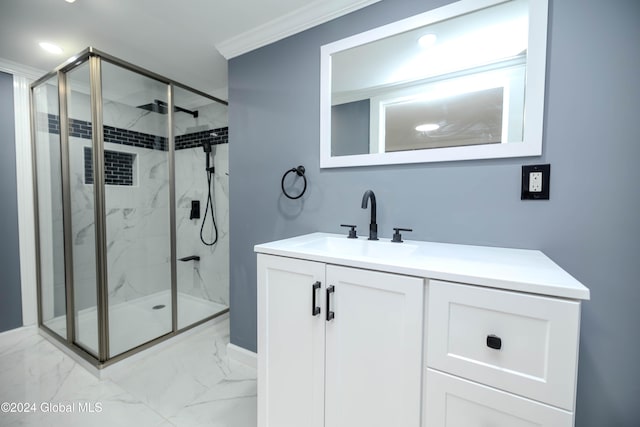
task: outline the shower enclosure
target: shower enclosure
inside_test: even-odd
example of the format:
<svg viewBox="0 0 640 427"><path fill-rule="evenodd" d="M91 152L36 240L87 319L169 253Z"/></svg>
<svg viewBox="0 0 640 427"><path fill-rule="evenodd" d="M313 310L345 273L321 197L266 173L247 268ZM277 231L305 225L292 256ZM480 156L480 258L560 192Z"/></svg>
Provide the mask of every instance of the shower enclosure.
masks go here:
<svg viewBox="0 0 640 427"><path fill-rule="evenodd" d="M39 325L46 334L56 339L99 368L103 367L228 311L229 265L228 226L228 152L227 103L125 62L92 48L88 48L31 85L31 103L35 197Z"/></svg>

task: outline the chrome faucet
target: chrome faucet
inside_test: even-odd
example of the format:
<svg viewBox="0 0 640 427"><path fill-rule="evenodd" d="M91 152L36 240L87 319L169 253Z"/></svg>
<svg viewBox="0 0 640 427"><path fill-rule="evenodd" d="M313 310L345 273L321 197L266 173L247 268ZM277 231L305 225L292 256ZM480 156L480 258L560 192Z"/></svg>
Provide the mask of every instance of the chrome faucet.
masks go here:
<svg viewBox="0 0 640 427"><path fill-rule="evenodd" d="M364 194L362 200L361 207L367 210L368 200L371 199L371 220L369 228L369 240L378 240L377 234L376 211L376 200L374 192L371 190L367 190Z"/></svg>

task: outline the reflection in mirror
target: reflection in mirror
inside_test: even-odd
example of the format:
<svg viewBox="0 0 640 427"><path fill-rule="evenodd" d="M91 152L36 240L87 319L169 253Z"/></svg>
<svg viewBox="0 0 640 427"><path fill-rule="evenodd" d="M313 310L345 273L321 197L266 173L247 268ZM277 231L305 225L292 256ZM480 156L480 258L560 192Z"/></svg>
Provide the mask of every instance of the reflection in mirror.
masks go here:
<svg viewBox="0 0 640 427"><path fill-rule="evenodd" d="M503 88L493 88L449 97L442 100L412 100L386 105L385 110L386 133L384 141L388 141L385 147L380 147L380 151L395 151L463 145L501 143L503 104ZM478 108L467 108L471 105Z"/></svg>
<svg viewBox="0 0 640 427"><path fill-rule="evenodd" d="M463 0L438 9L327 45L322 47L321 118L321 167L328 167L534 155L541 154L542 116L543 112L547 6L546 1L516 0Z"/></svg>
<svg viewBox="0 0 640 427"><path fill-rule="evenodd" d="M485 73L446 80L424 85L416 85L401 93L394 91L394 95L372 97L373 106L371 114L373 125L370 152L374 153L481 144L490 144L522 141L525 71L523 64ZM407 138L414 142L408 143Z"/></svg>

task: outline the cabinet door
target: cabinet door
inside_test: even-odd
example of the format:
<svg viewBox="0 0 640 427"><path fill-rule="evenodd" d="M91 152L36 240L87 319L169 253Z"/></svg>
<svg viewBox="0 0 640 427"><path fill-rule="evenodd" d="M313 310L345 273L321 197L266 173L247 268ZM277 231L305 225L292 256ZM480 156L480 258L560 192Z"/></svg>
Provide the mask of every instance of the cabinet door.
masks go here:
<svg viewBox="0 0 640 427"><path fill-rule="evenodd" d="M421 394L423 279L384 273L327 265L327 287L334 286L335 292L329 295L327 310L334 312L334 318L326 323L326 406L325 414L327 427L352 427L356 426L379 427L399 426L408 427L418 427L420 423L420 398Z"/></svg>
<svg viewBox="0 0 640 427"><path fill-rule="evenodd" d="M324 427L324 422L324 282L325 264L260 254L257 259L258 275L258 427ZM312 303L314 292L320 313L313 315ZM317 281L321 284L319 289L313 289Z"/></svg>
<svg viewBox="0 0 640 427"><path fill-rule="evenodd" d="M572 413L508 393L433 370L427 369L425 401L425 427L572 427L574 422Z"/></svg>

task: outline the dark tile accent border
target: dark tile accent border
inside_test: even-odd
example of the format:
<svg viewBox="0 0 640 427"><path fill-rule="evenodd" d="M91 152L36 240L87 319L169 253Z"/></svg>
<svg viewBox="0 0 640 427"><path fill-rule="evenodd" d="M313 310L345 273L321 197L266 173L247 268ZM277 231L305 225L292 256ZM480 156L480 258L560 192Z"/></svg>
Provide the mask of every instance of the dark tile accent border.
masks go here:
<svg viewBox="0 0 640 427"><path fill-rule="evenodd" d="M181 135L175 137L175 149L177 150L200 147L204 141L208 141L212 145L223 144L228 143L228 127L209 130Z"/></svg>
<svg viewBox="0 0 640 427"><path fill-rule="evenodd" d="M125 145L156 150L163 151L168 151L167 138L139 132L108 126L103 126L104 132L104 141L108 143L120 144Z"/></svg>
<svg viewBox="0 0 640 427"><path fill-rule="evenodd" d="M59 122L59 117L51 114L47 114L48 122L48 132L52 134L58 134L60 133ZM39 120L38 122L43 125L44 125L44 121Z"/></svg>
<svg viewBox="0 0 640 427"><path fill-rule="evenodd" d="M69 130L69 135L73 137L77 137L85 139L92 139L92 127L90 122L83 121L79 120L71 119L69 125L70 129ZM59 121L56 126L59 128ZM49 127L51 128L51 119ZM56 118L57 121L57 115Z"/></svg>
<svg viewBox="0 0 640 427"><path fill-rule="evenodd" d="M118 144L162 151L168 151L168 145L167 138L153 135L104 125L104 141L110 143ZM211 145L224 144L228 143L228 127L224 127L211 130L202 131L181 135L175 137L175 149L177 150L193 148L201 146L204 141L208 141ZM69 124L70 128L69 130L70 136L86 139L91 139L92 135L92 130L90 122L75 119L70 119ZM48 129L49 133L56 134L60 133L59 116L48 113Z"/></svg>

